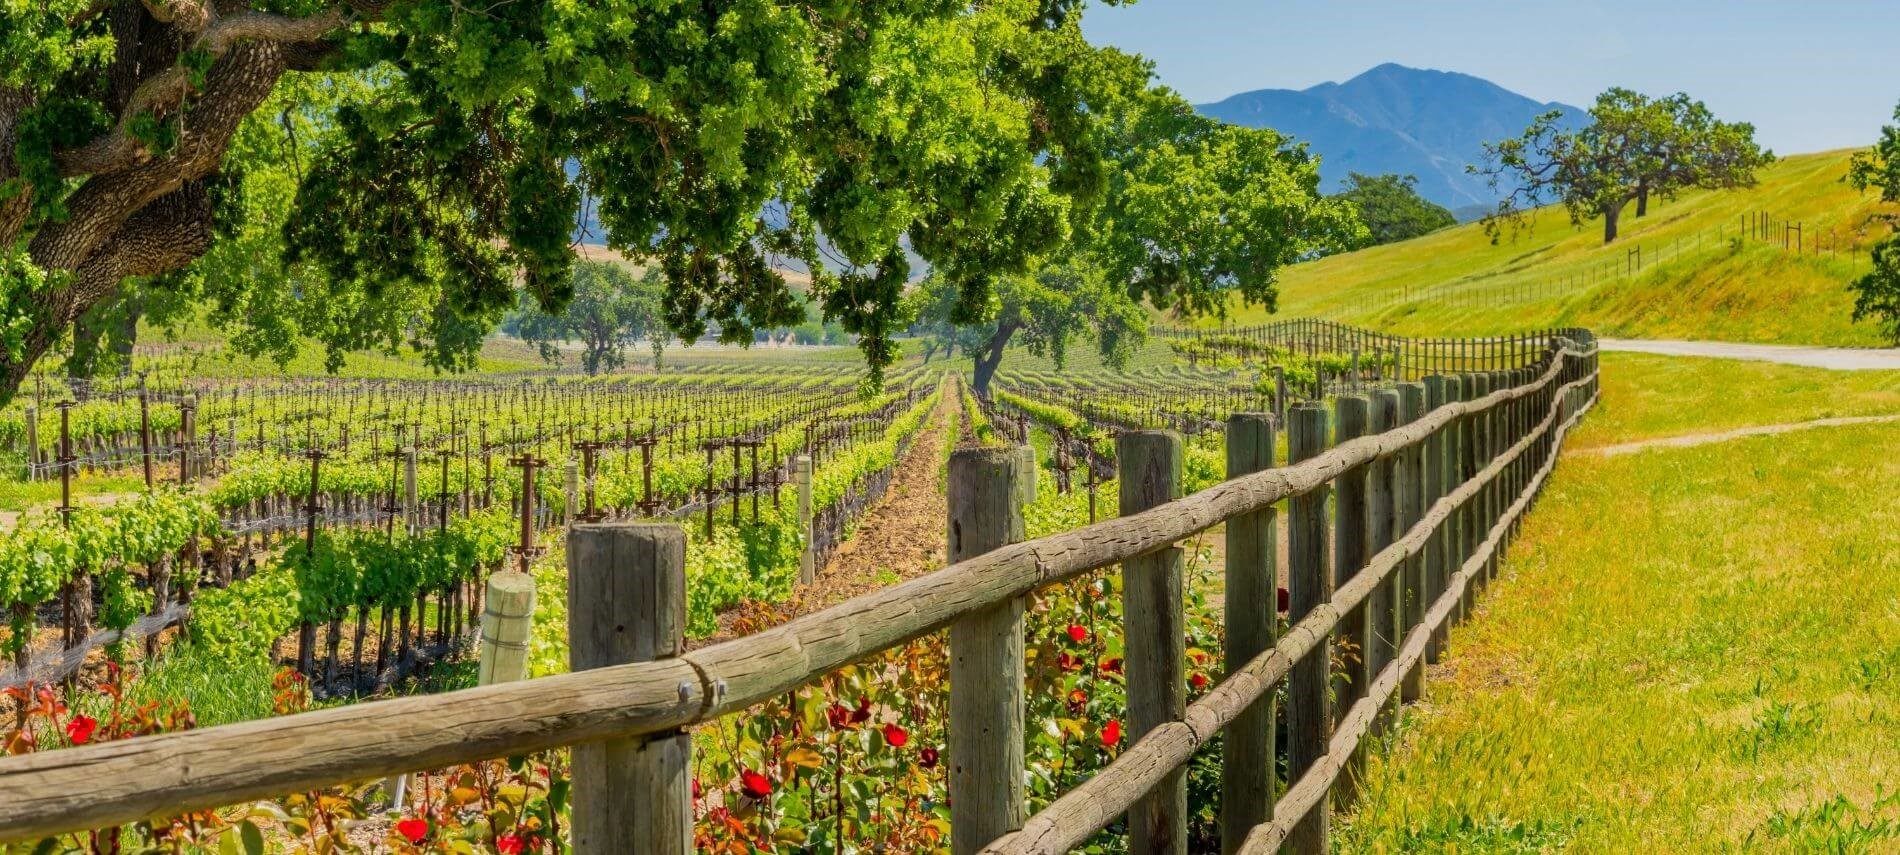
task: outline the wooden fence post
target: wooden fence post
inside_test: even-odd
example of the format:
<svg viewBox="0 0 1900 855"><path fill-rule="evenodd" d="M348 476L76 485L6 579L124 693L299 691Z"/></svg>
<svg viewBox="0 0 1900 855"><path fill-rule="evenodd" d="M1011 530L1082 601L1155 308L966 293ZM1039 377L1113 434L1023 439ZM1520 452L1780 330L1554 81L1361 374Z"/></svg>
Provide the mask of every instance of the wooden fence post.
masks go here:
<svg viewBox="0 0 1900 855"><path fill-rule="evenodd" d="M1129 741L1137 740L1155 728L1185 717L1185 636L1183 594L1183 551L1172 546L1122 564L1129 730ZM1172 501L1180 496L1184 450L1181 435L1172 431L1126 431L1116 437L1120 484L1119 511L1125 517ZM1185 855L1187 823L1186 771L1178 768L1168 773L1129 810L1129 851L1134 855Z"/></svg>
<svg viewBox="0 0 1900 855"><path fill-rule="evenodd" d="M1402 536L1421 520L1425 506L1423 467L1425 461L1424 442L1413 445L1398 456L1394 482L1398 511L1394 537ZM1424 564L1421 556L1415 555L1404 563L1400 583L1400 611L1399 632L1393 643L1399 645L1422 625L1425 606L1430 590L1423 576ZM1405 382L1397 387L1399 402L1398 425L1411 424L1424 416L1426 404L1425 386L1418 382ZM1404 675L1399 696L1400 703L1414 701L1423 696L1423 659Z"/></svg>
<svg viewBox="0 0 1900 855"><path fill-rule="evenodd" d="M1025 430L1023 443L1015 448L1013 452L1020 456L1019 466L1021 474L1015 481L1020 491L1020 501L1023 508L1033 504L1037 498L1039 467L1034 445L1029 443L1027 430Z"/></svg>
<svg viewBox="0 0 1900 855"><path fill-rule="evenodd" d="M532 626L535 590L532 577L518 572L497 572L490 575L486 586L485 607L481 617L481 639L478 679L480 686L526 679L528 675L527 655Z"/></svg>
<svg viewBox="0 0 1900 855"><path fill-rule="evenodd" d="M966 616L949 626L950 682L948 745L952 851L957 855L975 853L992 840L1020 828L1024 820L1024 599L1019 597ZM954 564L1024 539L1022 480L1032 476L1025 457L1014 448L972 448L953 451L948 467L948 560Z"/></svg>
<svg viewBox="0 0 1900 855"><path fill-rule="evenodd" d="M1400 595L1402 572L1395 572L1373 589L1367 598L1366 613L1368 643L1363 655L1359 679L1361 696L1396 657L1399 642L1398 623L1401 606ZM1394 542L1398 505L1398 472L1400 462L1397 456L1387 456L1369 465L1366 535L1362 564ZM1371 418L1368 432L1375 435L1390 431L1398 426L1399 392L1390 388L1376 390L1371 397ZM1362 741L1362 749L1355 751L1354 776L1363 775L1366 754L1371 745ZM1385 715L1377 717L1370 733L1382 733L1389 721Z"/></svg>
<svg viewBox="0 0 1900 855"><path fill-rule="evenodd" d="M1330 634L1290 670L1288 692L1288 781L1295 781L1327 753L1333 729L1328 682L1334 642ZM1316 607L1330 600L1335 589L1327 565L1326 511L1328 487L1321 487L1289 501L1289 622L1297 623ZM1310 404L1293 408L1289 417L1289 464L1295 464L1319 455L1327 445L1327 414L1321 406ZM1321 798L1306 816L1298 818L1286 841L1285 850L1296 853L1322 853L1328 850L1329 800Z"/></svg>
<svg viewBox="0 0 1900 855"><path fill-rule="evenodd" d="M402 514L409 531L413 533L416 526L415 516L418 506L417 449L413 445L403 449L404 485L404 494ZM418 614L417 619L421 622L422 616Z"/></svg>
<svg viewBox="0 0 1900 855"><path fill-rule="evenodd" d="M1429 436L1425 443L1422 475L1424 496L1421 508L1429 508L1446 494L1446 452L1453 430L1447 425ZM1423 604L1435 602L1445 589L1448 572L1444 552L1448 525L1442 523L1433 530L1424 550L1423 581ZM1448 403L1446 377L1434 374L1424 378L1425 406L1429 414ZM1443 637L1442 629L1435 633L1427 648L1425 662L1439 662Z"/></svg>
<svg viewBox="0 0 1900 855"><path fill-rule="evenodd" d="M613 523L575 525L568 537L570 667L575 671L676 657L684 651L685 608L684 531L674 523ZM690 851L693 820L690 802L690 736L683 730L673 733L581 744L572 749L573 802L571 828L573 851L583 854L632 852L682 855Z"/></svg>
<svg viewBox="0 0 1900 855"><path fill-rule="evenodd" d="M1350 583L1364 565L1367 552L1366 528L1368 521L1367 484L1372 466L1362 465L1345 471L1333 481L1334 495L1332 589ZM1360 696L1366 684L1355 666L1362 664L1371 645L1368 635L1370 597L1364 603L1340 616L1337 636L1340 646L1348 649L1341 654L1349 663L1347 670L1335 676L1334 691L1338 702L1333 708L1334 714L1342 714ZM1334 446L1366 435L1371 412L1369 399L1362 395L1340 395L1335 398ZM1359 768L1355 759L1353 774L1344 777L1354 778Z"/></svg>
<svg viewBox="0 0 1900 855"><path fill-rule="evenodd" d="M815 580L816 558L813 549L813 531L812 458L808 453L794 457L794 476L797 498L797 512L803 546L800 558L799 584L810 584Z"/></svg>
<svg viewBox="0 0 1900 855"><path fill-rule="evenodd" d="M1270 508L1229 518L1225 524L1225 673L1231 674L1275 643L1277 626L1276 511ZM1275 712L1272 692L1236 717L1224 732L1219 812L1222 853L1233 855L1254 826L1268 819L1275 785ZM1274 457L1273 415L1267 413L1235 413L1227 421L1226 450L1228 479L1272 468Z"/></svg>

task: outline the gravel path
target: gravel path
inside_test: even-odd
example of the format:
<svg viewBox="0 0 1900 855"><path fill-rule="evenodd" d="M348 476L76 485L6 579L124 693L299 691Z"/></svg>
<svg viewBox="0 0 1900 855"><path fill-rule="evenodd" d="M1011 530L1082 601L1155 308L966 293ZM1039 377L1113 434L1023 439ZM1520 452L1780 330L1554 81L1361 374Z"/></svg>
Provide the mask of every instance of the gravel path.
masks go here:
<svg viewBox="0 0 1900 855"><path fill-rule="evenodd" d="M1607 339L1598 342L1603 350L1649 353L1662 355L1708 357L1764 361L1840 370L1900 370L1900 348L1886 349L1864 349L1694 341Z"/></svg>

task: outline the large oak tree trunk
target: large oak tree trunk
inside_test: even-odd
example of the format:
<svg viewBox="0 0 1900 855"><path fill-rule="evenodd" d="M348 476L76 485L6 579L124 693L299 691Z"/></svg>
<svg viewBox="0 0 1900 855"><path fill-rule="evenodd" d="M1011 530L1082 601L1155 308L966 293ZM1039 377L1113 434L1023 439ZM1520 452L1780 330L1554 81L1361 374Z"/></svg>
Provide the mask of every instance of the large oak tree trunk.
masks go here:
<svg viewBox="0 0 1900 855"><path fill-rule="evenodd" d="M1604 244L1612 243L1618 235L1618 223L1621 211L1621 205L1606 207L1602 212L1604 227Z"/></svg>
<svg viewBox="0 0 1900 855"><path fill-rule="evenodd" d="M987 400L990 394L990 384L1000 363L1008 341L1021 324L1016 321L1009 321L1001 324L979 354L975 358L972 387L976 395Z"/></svg>
<svg viewBox="0 0 1900 855"><path fill-rule="evenodd" d="M1647 212L1647 205L1650 194L1650 189L1646 186L1640 186L1637 192L1636 201L1636 208L1635 215L1639 218L1646 216Z"/></svg>
<svg viewBox="0 0 1900 855"><path fill-rule="evenodd" d="M41 223L26 245L29 261L50 276L44 287L16 289L0 307L8 320L26 327L18 350L0 353L0 399L11 398L32 368L87 311L116 296L124 279L178 270L204 253L211 240L211 202L203 181L217 172L239 123L263 102L288 67L285 44L271 39L281 36L300 41L313 41L342 24L340 11L302 19L236 15L215 20L194 42L217 58L195 86L188 71L174 62L185 39L165 41L167 54L118 57L123 86L115 86L108 105L130 116L183 112L176 143L169 151L152 151L131 131L128 117L106 134L76 149L54 152L59 176L78 185L62 199L66 217ZM0 89L0 183L17 177L18 125L34 104L18 90ZM30 215L31 189L24 187L0 206L0 246L23 237ZM160 41L129 38L124 41L156 52ZM140 68L163 70L144 77Z"/></svg>

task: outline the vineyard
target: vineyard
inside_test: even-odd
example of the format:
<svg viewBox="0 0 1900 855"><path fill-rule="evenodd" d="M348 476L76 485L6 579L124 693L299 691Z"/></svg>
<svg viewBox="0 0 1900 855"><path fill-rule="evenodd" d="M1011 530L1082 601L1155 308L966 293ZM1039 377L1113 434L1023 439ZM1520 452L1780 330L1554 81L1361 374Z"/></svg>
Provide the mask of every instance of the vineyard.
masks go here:
<svg viewBox="0 0 1900 855"><path fill-rule="evenodd" d="M1127 373L1006 368L983 400L946 363L903 362L875 392L850 365L732 357L596 378L549 375L442 380L202 379L163 370L82 389L47 383L5 413L20 480L61 482L59 505L28 510L3 543L13 760L0 761L0 836L77 849L97 845L316 850L332 848L629 851L840 849L1035 851L1132 847L1145 838L1261 851L1324 822L1323 797L1391 698L1416 698L1418 663L1483 579L1595 385L1589 333L1572 329L1473 341L1407 340L1321 322L1291 321L1218 335L1169 332ZM882 494L922 435L946 434L948 565L817 611L767 609L815 582ZM187 671L218 676L221 692L254 696L227 711L202 693L166 696ZM137 494L85 496L87 485L124 470L147 481ZM157 756L192 758L175 773Z"/></svg>

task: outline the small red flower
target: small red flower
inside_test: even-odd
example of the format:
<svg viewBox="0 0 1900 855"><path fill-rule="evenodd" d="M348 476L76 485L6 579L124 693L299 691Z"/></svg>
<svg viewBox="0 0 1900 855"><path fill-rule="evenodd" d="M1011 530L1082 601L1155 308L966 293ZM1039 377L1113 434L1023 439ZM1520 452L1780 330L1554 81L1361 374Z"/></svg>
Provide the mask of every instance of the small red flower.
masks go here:
<svg viewBox="0 0 1900 855"><path fill-rule="evenodd" d="M921 750L919 764L924 768L934 768L937 764L939 760L939 753L937 749L933 747L926 747Z"/></svg>
<svg viewBox="0 0 1900 855"><path fill-rule="evenodd" d="M419 844L428 836L429 824L425 819L411 817L401 820L395 824L396 831L409 840L411 844Z"/></svg>
<svg viewBox="0 0 1900 855"><path fill-rule="evenodd" d="M1123 660L1118 657L1114 657L1103 660L1099 666L1101 671L1105 673L1121 673L1123 669Z"/></svg>
<svg viewBox="0 0 1900 855"><path fill-rule="evenodd" d="M1080 670L1083 666L1083 661L1079 658L1067 652L1063 652L1059 654L1058 661L1059 667L1065 671L1071 671Z"/></svg>
<svg viewBox="0 0 1900 855"><path fill-rule="evenodd" d="M768 797L773 791L774 787L772 781L764 775L749 769L741 771L741 783L743 792L755 800L762 800Z"/></svg>
<svg viewBox="0 0 1900 855"><path fill-rule="evenodd" d="M696 777L691 780L691 798L696 801L702 798L703 793L701 781Z"/></svg>
<svg viewBox="0 0 1900 855"><path fill-rule="evenodd" d="M885 741L894 748L902 748L908 743L908 733L900 726L893 722L884 724L882 731Z"/></svg>
<svg viewBox="0 0 1900 855"><path fill-rule="evenodd" d="M1189 678L1189 682L1190 686L1197 690L1206 688L1210 681L1206 674L1201 672L1194 672Z"/></svg>
<svg viewBox="0 0 1900 855"><path fill-rule="evenodd" d="M94 718L81 714L73 716L66 725L65 731L67 736L74 745L80 745L88 742L97 729L97 722Z"/></svg>
<svg viewBox="0 0 1900 855"><path fill-rule="evenodd" d="M1088 700L1088 695L1080 689L1073 689L1067 697L1067 705L1072 714L1080 714L1085 707Z"/></svg>
<svg viewBox="0 0 1900 855"><path fill-rule="evenodd" d="M857 705L851 716L852 723L861 723L868 720L871 716L871 703L868 697L861 696Z"/></svg>
<svg viewBox="0 0 1900 855"><path fill-rule="evenodd" d="M1279 611L1283 613L1288 612L1290 608L1290 594L1287 588L1280 586L1277 590L1277 606Z"/></svg>
<svg viewBox="0 0 1900 855"><path fill-rule="evenodd" d="M1100 740L1105 747L1114 747L1121 741L1122 729L1121 723L1115 719L1111 719L1100 729Z"/></svg>
<svg viewBox="0 0 1900 855"><path fill-rule="evenodd" d="M840 704L832 703L826 710L827 722L835 729L844 729L850 727L851 719L851 711Z"/></svg>
<svg viewBox="0 0 1900 855"><path fill-rule="evenodd" d="M1087 628L1078 624L1069 624L1066 629L1067 635L1071 641L1078 644L1083 643L1089 638L1089 632Z"/></svg>
<svg viewBox="0 0 1900 855"><path fill-rule="evenodd" d="M523 841L519 836L511 834L497 836L495 843L495 848L500 855L519 855L523 849Z"/></svg>

